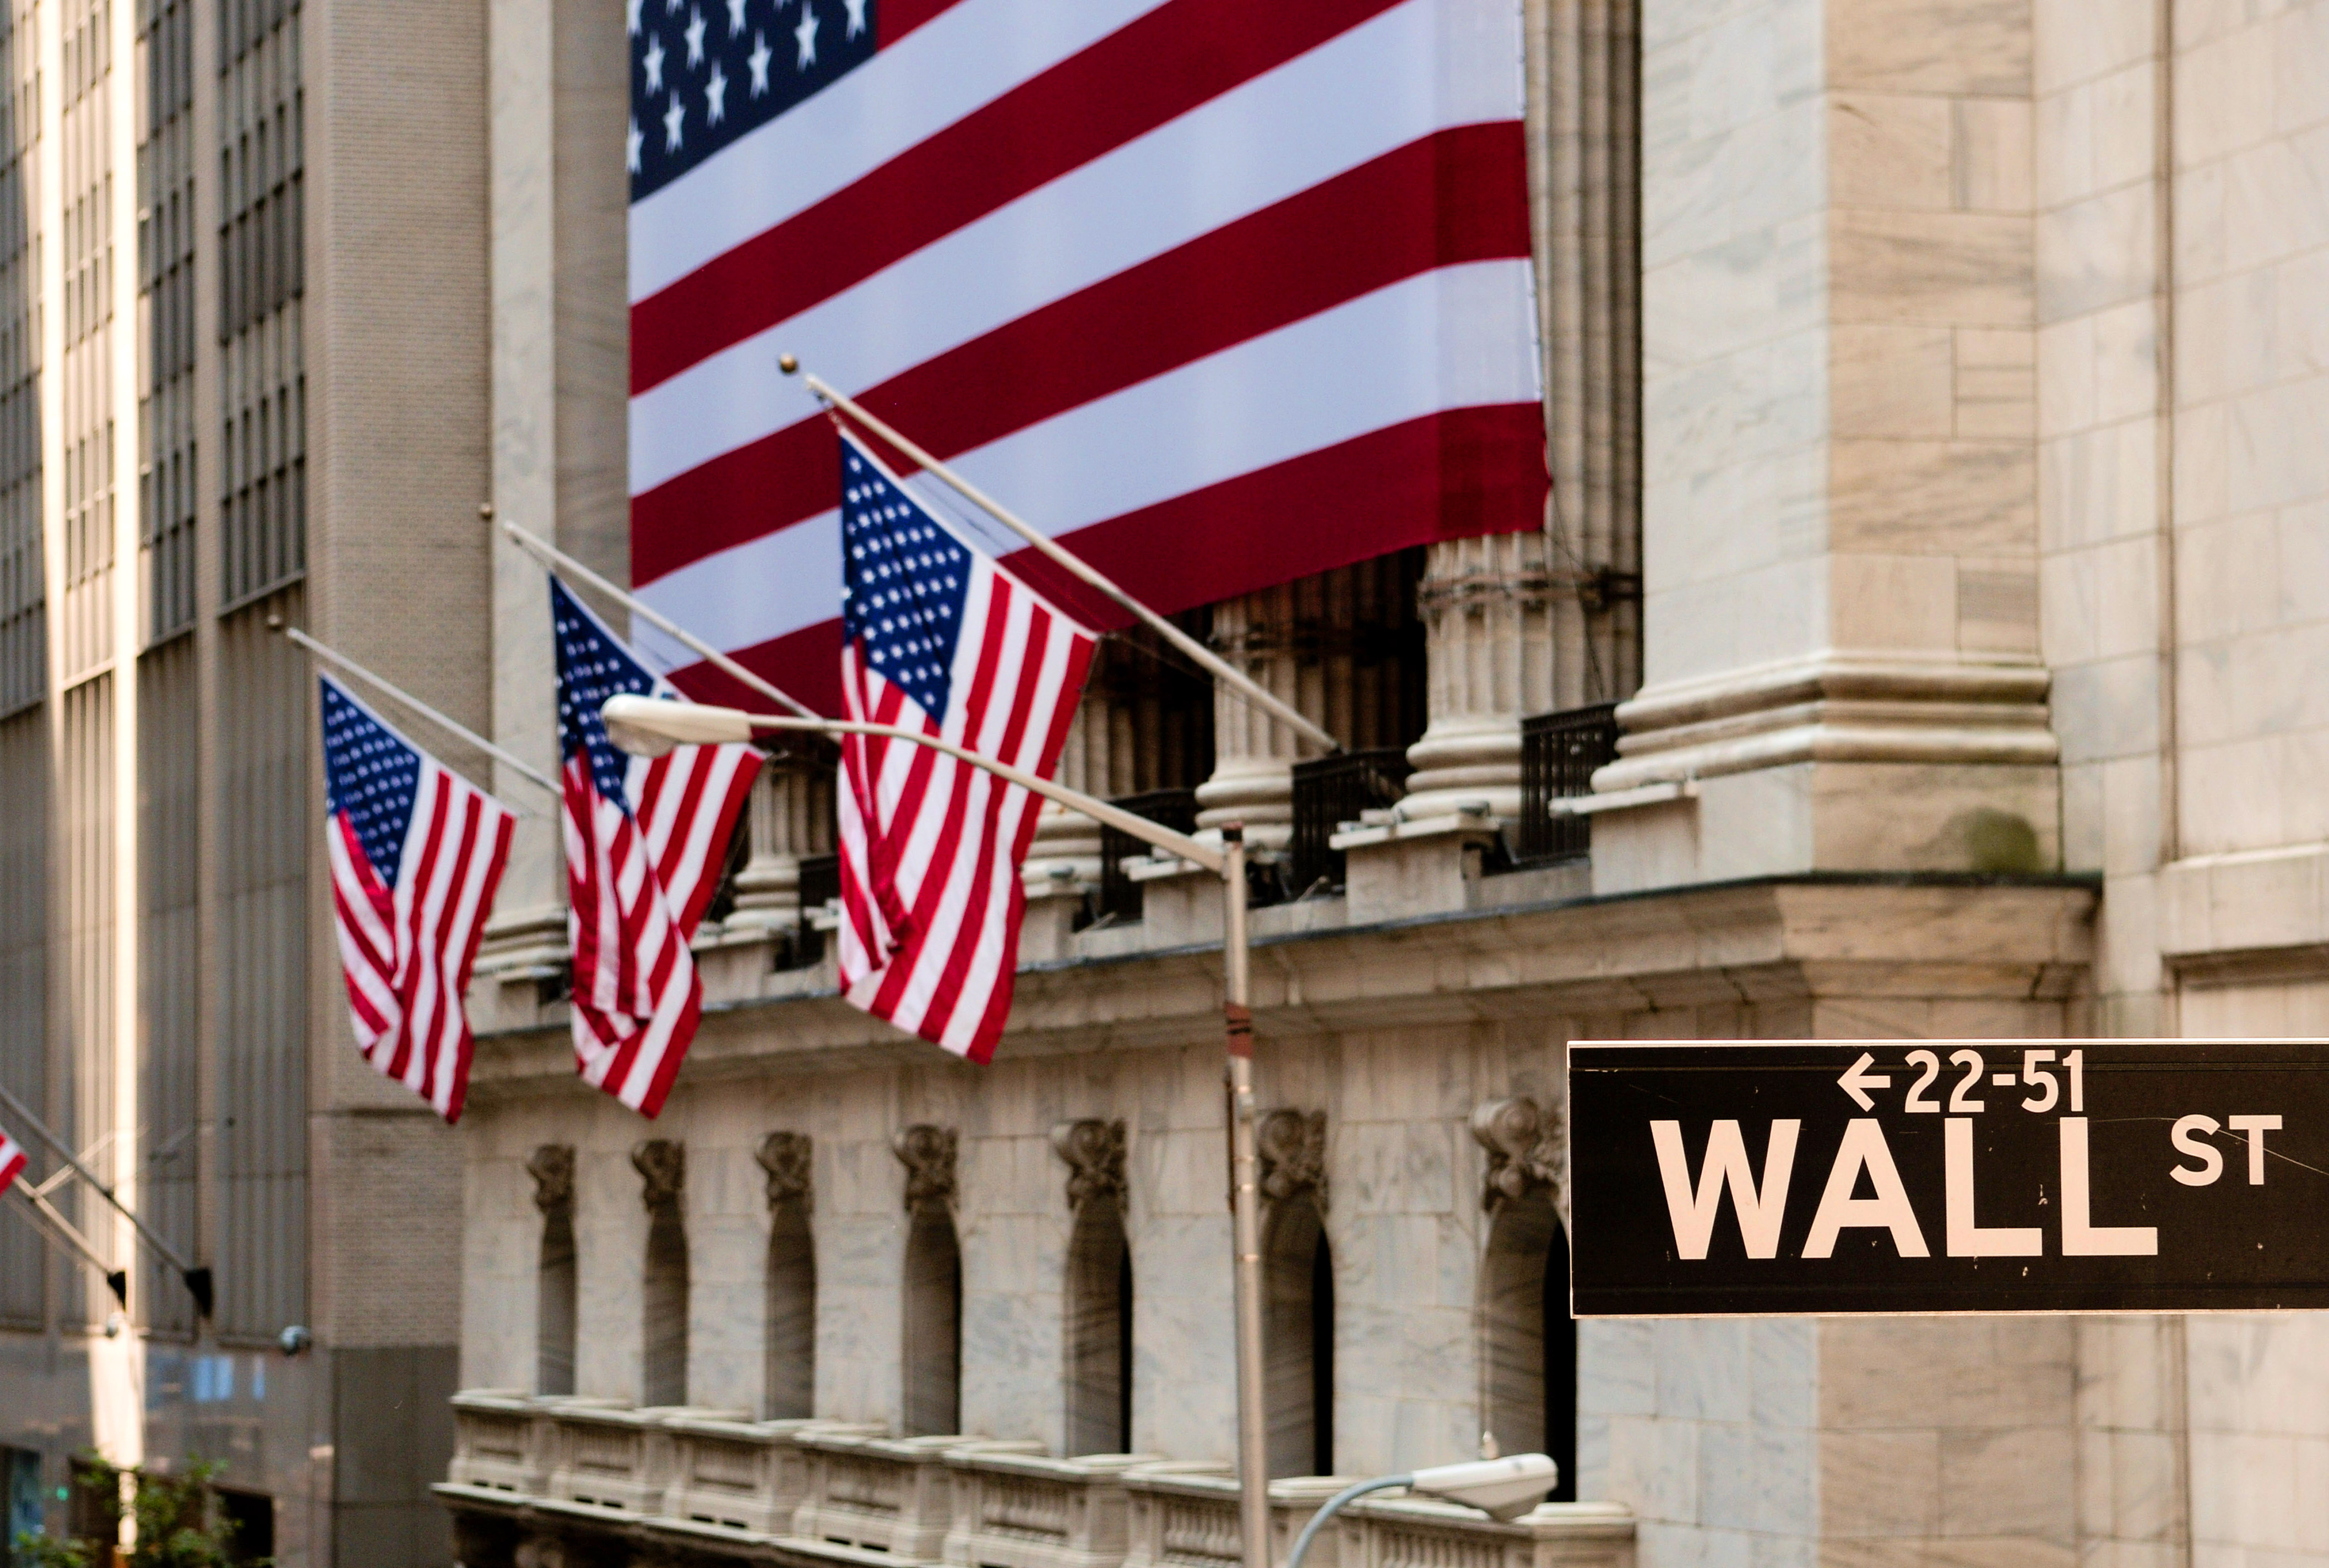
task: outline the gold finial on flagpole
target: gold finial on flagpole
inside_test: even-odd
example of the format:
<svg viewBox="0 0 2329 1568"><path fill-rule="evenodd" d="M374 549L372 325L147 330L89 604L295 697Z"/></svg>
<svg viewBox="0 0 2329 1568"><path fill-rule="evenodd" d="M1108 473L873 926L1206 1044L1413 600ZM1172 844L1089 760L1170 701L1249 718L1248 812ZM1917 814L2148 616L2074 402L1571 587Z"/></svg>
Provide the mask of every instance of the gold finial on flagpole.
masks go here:
<svg viewBox="0 0 2329 1568"><path fill-rule="evenodd" d="M781 354L778 361L780 371L784 374L789 376L797 373L799 368L799 362L796 357L789 353Z"/></svg>

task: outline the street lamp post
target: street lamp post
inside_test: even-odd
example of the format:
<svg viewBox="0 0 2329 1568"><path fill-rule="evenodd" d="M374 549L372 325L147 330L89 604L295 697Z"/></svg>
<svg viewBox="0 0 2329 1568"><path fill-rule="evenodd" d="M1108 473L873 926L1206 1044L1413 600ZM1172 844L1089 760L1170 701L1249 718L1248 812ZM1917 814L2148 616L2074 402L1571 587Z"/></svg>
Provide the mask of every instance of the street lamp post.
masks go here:
<svg viewBox="0 0 2329 1568"><path fill-rule="evenodd" d="M1247 909L1246 851L1240 826L1226 827L1219 849L1104 801L918 730L866 722L749 713L733 709L622 694L605 702L600 714L614 745L636 755L660 756L683 744L749 743L756 730L781 730L878 737L926 746L977 767L1221 876L1224 900L1224 1001L1227 1039L1227 1119L1233 1225L1234 1338L1242 1556L1246 1568L1269 1568L1267 1456L1262 1385L1259 1186L1253 1082Z"/></svg>
<svg viewBox="0 0 2329 1568"><path fill-rule="evenodd" d="M1352 1502L1374 1492L1402 1488L1479 1508L1498 1520L1508 1521L1532 1511L1558 1481L1558 1466L1548 1455L1531 1453L1499 1459L1462 1462L1381 1477L1357 1483L1333 1496L1312 1517L1297 1540L1284 1568L1299 1568L1312 1544L1331 1518Z"/></svg>

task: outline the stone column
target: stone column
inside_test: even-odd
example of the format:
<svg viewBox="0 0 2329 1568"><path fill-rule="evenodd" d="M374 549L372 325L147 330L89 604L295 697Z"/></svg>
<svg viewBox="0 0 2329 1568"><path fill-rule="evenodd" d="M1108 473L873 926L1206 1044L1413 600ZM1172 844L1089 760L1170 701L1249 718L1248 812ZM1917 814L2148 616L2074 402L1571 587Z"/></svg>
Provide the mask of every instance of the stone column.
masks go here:
<svg viewBox="0 0 2329 1568"><path fill-rule="evenodd" d="M1471 803L1484 803L1491 818L1509 822L1520 812L1520 718L1627 697L1639 682L1639 246L1635 218L1639 164L1635 80L1638 47L1636 0L1528 0L1526 73L1532 245L1537 271L1551 491L1543 532L1453 541L1429 548L1419 596L1429 639L1429 728L1408 754L1415 768L1401 811L1410 820L1449 816Z"/></svg>
<svg viewBox="0 0 2329 1568"><path fill-rule="evenodd" d="M749 807L750 858L736 879L736 906L727 925L755 925L773 928L794 925L799 915L799 864L802 858L832 852L834 846L834 792L837 784L832 761L811 748L769 756L755 783Z"/></svg>
<svg viewBox="0 0 2329 1568"><path fill-rule="evenodd" d="M1409 551L1367 559L1214 606L1211 644L1227 660L1321 725L1352 751L1399 745L1416 732L1420 701L1416 592L1421 551ZM1214 708L1216 758L1212 775L1198 790L1200 828L1215 830L1231 822L1243 822L1249 844L1265 851L1285 849L1292 833L1292 765L1316 753L1291 729L1226 687L1216 687Z"/></svg>
<svg viewBox="0 0 2329 1568"><path fill-rule="evenodd" d="M1545 533L1529 533L1446 542L1429 549L1419 606L1428 633L1429 728L1408 751L1414 768L1400 810L1410 819L1454 814L1469 802L1485 802L1490 817L1510 822L1520 810L1520 718L1554 707L1554 660Z"/></svg>
<svg viewBox="0 0 2329 1568"><path fill-rule="evenodd" d="M1595 784L1636 803L1594 819L1594 886L1599 892L1817 870L2049 871L2060 866L2060 785L2040 651L2031 30L2028 8L1947 0L1758 0L1721 18L1654 9L1644 45L1644 250L1645 685L1621 710L1621 756ZM1715 192L1747 166L1759 171L1753 202ZM1770 69L1742 71L1738 51L1752 37Z"/></svg>

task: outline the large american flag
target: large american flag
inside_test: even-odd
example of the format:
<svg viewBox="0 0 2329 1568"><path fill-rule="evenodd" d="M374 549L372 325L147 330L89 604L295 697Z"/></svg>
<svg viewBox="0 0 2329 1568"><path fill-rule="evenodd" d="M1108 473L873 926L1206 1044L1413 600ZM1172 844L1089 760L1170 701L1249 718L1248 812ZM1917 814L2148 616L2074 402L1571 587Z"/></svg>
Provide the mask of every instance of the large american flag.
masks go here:
<svg viewBox="0 0 2329 1568"><path fill-rule="evenodd" d="M551 583L559 689L564 841L570 884L570 932L573 959L572 1030L580 1076L651 1118L660 1111L699 1022L702 988L689 946L722 874L732 833L760 764L750 746L683 746L653 760L628 756L612 745L599 714L602 704L615 694L674 696L601 621L553 577Z"/></svg>
<svg viewBox="0 0 2329 1568"><path fill-rule="evenodd" d="M24 1150L4 1132L0 1132L0 1196L4 1196L9 1188L28 1165L28 1159Z"/></svg>
<svg viewBox="0 0 2329 1568"><path fill-rule="evenodd" d="M463 1108L473 1049L464 1001L475 955L509 851L515 814L420 750L330 676L318 676L328 818L326 835L338 942L358 1047L376 1070L417 1093L450 1123Z"/></svg>
<svg viewBox="0 0 2329 1568"><path fill-rule="evenodd" d="M1546 488L1526 199L1519 0L631 0L630 446L634 581L646 601L806 699L831 707L838 629L826 587L840 571L827 435L810 394L775 369L787 351L1163 611L1189 607L1433 540L1540 527ZM740 697L675 644L642 640L693 692ZM1089 599L1025 550L1005 561L1066 605Z"/></svg>
<svg viewBox="0 0 2329 1568"><path fill-rule="evenodd" d="M1009 1014L1024 895L1020 875L1040 803L1032 793L926 746L879 737L844 737L838 816L843 910L837 964L851 1002L952 1051L981 1062L989 1059ZM1090 660L1095 634L1064 616L922 507L857 441L842 439L843 696L848 718L921 730L1047 779L1055 768Z"/></svg>

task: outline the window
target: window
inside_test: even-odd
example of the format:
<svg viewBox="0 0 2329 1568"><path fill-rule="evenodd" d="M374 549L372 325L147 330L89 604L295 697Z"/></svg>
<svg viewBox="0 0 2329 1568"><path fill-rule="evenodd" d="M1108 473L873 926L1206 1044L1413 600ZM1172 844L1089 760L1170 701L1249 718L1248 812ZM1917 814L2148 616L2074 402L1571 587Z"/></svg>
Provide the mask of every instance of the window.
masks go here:
<svg viewBox="0 0 2329 1568"><path fill-rule="evenodd" d="M918 1207L910 1216L903 1282L904 1435L914 1436L954 1433L960 1431L960 1333L963 1282L958 1243L949 1207L930 1201Z"/></svg>
<svg viewBox="0 0 2329 1568"><path fill-rule="evenodd" d="M1306 1190L1276 1203L1268 1217L1263 1245L1264 1381L1270 1476L1333 1475L1334 1287L1331 1250L1315 1197Z"/></svg>
<svg viewBox="0 0 2329 1568"><path fill-rule="evenodd" d="M1576 1499L1576 1329L1568 1309L1568 1249L1564 1233L1548 1194L1541 1188L1522 1198L1502 1202L1492 1223L1480 1284L1485 1370L1484 1427L1504 1454L1542 1451L1560 1465L1560 1479L1551 1500Z"/></svg>
<svg viewBox="0 0 2329 1568"><path fill-rule="evenodd" d="M45 1510L42 1494L41 1456L38 1452L13 1448L0 1448L0 1487L5 1487L5 1513L0 1516L0 1525L5 1525L5 1535L0 1535L0 1563L14 1563L14 1544L20 1535L43 1534L45 1527Z"/></svg>
<svg viewBox="0 0 2329 1568"><path fill-rule="evenodd" d="M265 1494L220 1488L218 1494L221 1514L227 1527L228 1561L240 1564L271 1561L275 1555L275 1511L272 1498Z"/></svg>
<svg viewBox="0 0 2329 1568"><path fill-rule="evenodd" d="M689 1256L682 1203L684 1176L684 1150L679 1143L658 1140L642 1143L634 1153L634 1164L644 1178L644 1198L649 1217L642 1292L643 1359L640 1404L649 1406L682 1405L688 1399L689 1297Z"/></svg>
<svg viewBox="0 0 2329 1568"><path fill-rule="evenodd" d="M575 1392L578 1265L573 1227L574 1153L570 1148L552 1145L538 1149L526 1168L535 1181L535 1205L543 1216L537 1272L537 1392L545 1394L570 1394Z"/></svg>
<svg viewBox="0 0 2329 1568"><path fill-rule="evenodd" d="M776 1131L764 1140L756 1158L768 1174L767 1193L770 1221L766 1268L764 1402L768 1419L806 1418L814 1413L816 1317L816 1266L811 1222L811 1141L805 1135Z"/></svg>
<svg viewBox="0 0 2329 1568"><path fill-rule="evenodd" d="M1067 1265L1067 1366L1066 1451L1070 1455L1132 1452L1133 1273L1120 1205L1111 1197L1094 1196L1081 1204L1070 1236Z"/></svg>

